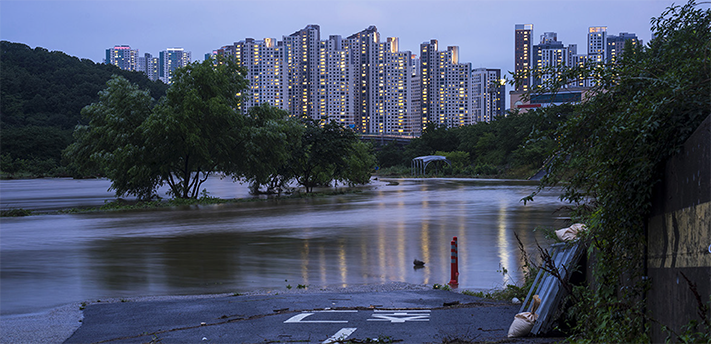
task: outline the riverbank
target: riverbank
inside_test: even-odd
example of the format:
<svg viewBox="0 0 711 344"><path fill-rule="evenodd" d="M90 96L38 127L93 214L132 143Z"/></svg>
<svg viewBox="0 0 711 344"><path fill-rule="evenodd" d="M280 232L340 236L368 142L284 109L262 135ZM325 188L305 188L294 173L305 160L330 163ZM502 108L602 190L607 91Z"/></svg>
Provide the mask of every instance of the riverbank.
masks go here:
<svg viewBox="0 0 711 344"><path fill-rule="evenodd" d="M182 208L189 209L194 207L223 204L232 204L281 200L310 199L361 193L370 190L385 186L395 186L399 184L398 180L406 179L425 180L439 180L480 181L485 182L492 181L525 183L535 185L534 181L519 179L513 179L495 178L491 179L476 177L445 177L427 176L415 178L411 176L398 177L394 176L374 176L369 184L350 186L316 187L314 192L306 193L300 188L295 187L291 193L285 193L280 195L270 194L253 195L249 193L236 198L228 198L213 196L209 193L196 199L161 198L148 201L143 201L132 198L117 198L109 193L105 196L101 205L79 206L56 209L34 209L26 207L19 207L9 206L7 201L3 200L2 209L0 209L0 217L20 217L38 215L91 213L104 212L142 210L169 208ZM52 178L40 178L38 179L24 179L22 180L52 181ZM88 180L81 179L76 182L102 181L98 179ZM70 178L59 178L58 180L74 180ZM238 185L243 185L238 182L233 182Z"/></svg>
<svg viewBox="0 0 711 344"><path fill-rule="evenodd" d="M372 183L358 186L328 187L319 188L314 192L307 193L299 190L286 194L280 195L252 195L251 197L237 198L224 198L205 196L195 199L184 199L176 198L145 201L134 199L128 199L118 198L105 202L102 206L77 207L48 211L37 211L29 209L19 208L12 208L0 210L0 217L19 217L37 215L62 214L72 214L100 212L143 210L177 207L182 207L186 208L211 205L243 203L276 200L288 200L314 198L360 193L366 190L385 185L385 183Z"/></svg>

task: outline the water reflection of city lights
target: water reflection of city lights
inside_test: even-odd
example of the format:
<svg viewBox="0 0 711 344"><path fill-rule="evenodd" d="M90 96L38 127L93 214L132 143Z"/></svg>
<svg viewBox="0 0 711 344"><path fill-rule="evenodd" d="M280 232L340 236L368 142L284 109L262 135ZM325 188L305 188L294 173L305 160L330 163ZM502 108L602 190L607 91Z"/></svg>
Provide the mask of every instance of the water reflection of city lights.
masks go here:
<svg viewBox="0 0 711 344"><path fill-rule="evenodd" d="M506 203L503 199L500 204L498 215L498 231L497 235L498 245L499 264L501 269L513 269L514 267L511 263L511 258L509 253L511 249L511 245L507 237L507 208ZM501 282L505 285L513 283L509 274L504 274Z"/></svg>
<svg viewBox="0 0 711 344"><path fill-rule="evenodd" d="M304 285L309 285L309 266L310 258L309 260L310 250L309 240L304 240L301 252L301 277Z"/></svg>
<svg viewBox="0 0 711 344"><path fill-rule="evenodd" d="M421 245L422 259L425 262L432 262L432 258L430 250L430 240L429 223L425 221L422 222L421 231L420 241ZM428 284L430 283L430 269L424 269L423 283Z"/></svg>
<svg viewBox="0 0 711 344"><path fill-rule="evenodd" d="M339 240L338 247L338 260L340 275L341 282L343 287L347 287L347 282L348 270L346 260L346 255L345 244L344 240Z"/></svg>
<svg viewBox="0 0 711 344"><path fill-rule="evenodd" d="M321 279L321 283L322 285L326 285L328 281L327 276L327 269L326 256L325 249L324 245L319 245L319 268Z"/></svg>

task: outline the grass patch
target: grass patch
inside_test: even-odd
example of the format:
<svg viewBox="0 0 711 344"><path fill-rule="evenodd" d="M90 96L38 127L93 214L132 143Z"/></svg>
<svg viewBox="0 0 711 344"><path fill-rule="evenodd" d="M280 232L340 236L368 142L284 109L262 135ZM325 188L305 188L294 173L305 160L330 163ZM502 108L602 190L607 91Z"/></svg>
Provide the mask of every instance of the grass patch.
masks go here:
<svg viewBox="0 0 711 344"><path fill-rule="evenodd" d="M121 211L145 210L177 207L186 207L206 205L227 204L270 201L274 200L307 199L322 198L339 195L362 193L362 189L344 187L336 190L314 192L308 193L296 192L290 195L274 196L270 196L266 198L258 198L260 197L248 198L224 199L216 197L206 196L195 199L183 199L177 198L166 200L155 200L147 201L116 199L117 200L108 201L103 205L98 207L70 208L57 211L57 213L64 214L72 214L96 212ZM28 213L24 215L5 215L4 210L2 216L25 216L34 214L31 211L23 210Z"/></svg>
<svg viewBox="0 0 711 344"><path fill-rule="evenodd" d="M16 208L18 209L12 209L0 211L0 217L20 217L32 215L32 211L20 208Z"/></svg>

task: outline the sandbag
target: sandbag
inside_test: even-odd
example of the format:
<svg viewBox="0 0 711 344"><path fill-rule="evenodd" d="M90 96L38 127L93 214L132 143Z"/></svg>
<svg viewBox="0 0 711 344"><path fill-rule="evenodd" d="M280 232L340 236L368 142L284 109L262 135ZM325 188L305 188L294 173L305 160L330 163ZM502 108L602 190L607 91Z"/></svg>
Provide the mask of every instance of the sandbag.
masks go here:
<svg viewBox="0 0 711 344"><path fill-rule="evenodd" d="M555 231L558 238L563 241L571 241L576 239L578 235L581 231L585 230L585 225L580 223L576 223L569 227L560 229Z"/></svg>
<svg viewBox="0 0 711 344"><path fill-rule="evenodd" d="M538 316L535 312L540 305L541 301L538 295L534 295L533 298L534 300L531 312L524 312L516 314L508 332L508 337L511 338L518 337L522 337L530 333L533 327Z"/></svg>

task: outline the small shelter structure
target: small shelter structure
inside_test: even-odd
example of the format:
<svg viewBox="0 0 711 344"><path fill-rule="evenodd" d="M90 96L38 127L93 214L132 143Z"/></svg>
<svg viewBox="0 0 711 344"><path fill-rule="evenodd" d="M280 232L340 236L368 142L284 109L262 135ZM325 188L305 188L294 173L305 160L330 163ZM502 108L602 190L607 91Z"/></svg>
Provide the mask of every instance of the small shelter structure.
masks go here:
<svg viewBox="0 0 711 344"><path fill-rule="evenodd" d="M414 158L411 163L411 171L413 176L421 175L425 175L426 169L428 165L432 162L439 161L443 161L451 166L451 162L444 156L434 155L424 156Z"/></svg>

